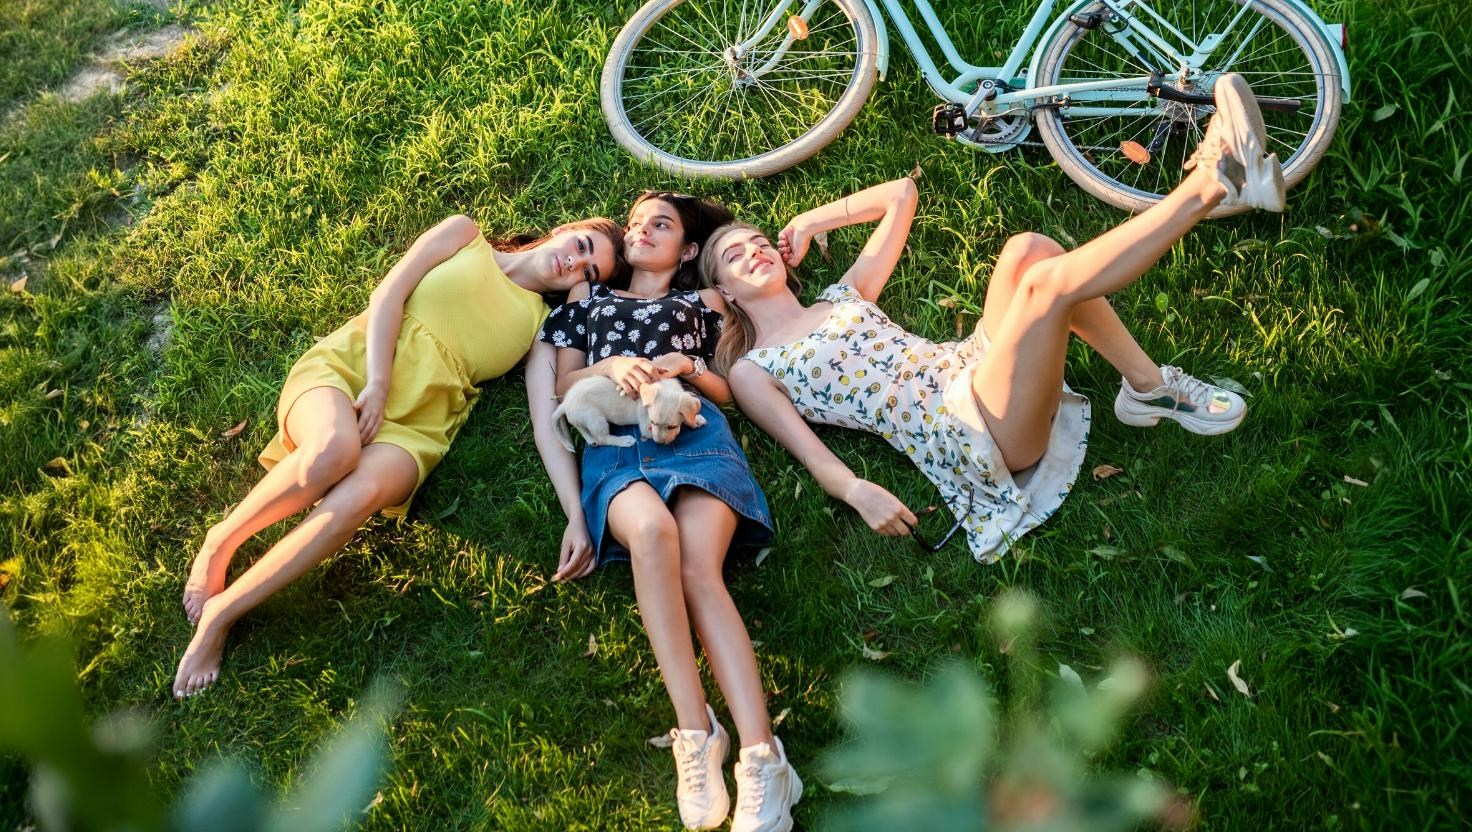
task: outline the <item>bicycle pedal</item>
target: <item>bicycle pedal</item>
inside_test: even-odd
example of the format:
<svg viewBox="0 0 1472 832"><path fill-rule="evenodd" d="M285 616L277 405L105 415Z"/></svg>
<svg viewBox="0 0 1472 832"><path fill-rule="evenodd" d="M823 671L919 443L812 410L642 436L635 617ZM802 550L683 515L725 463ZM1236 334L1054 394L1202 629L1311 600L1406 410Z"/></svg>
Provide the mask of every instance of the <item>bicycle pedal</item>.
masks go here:
<svg viewBox="0 0 1472 832"><path fill-rule="evenodd" d="M936 133L948 137L953 137L964 131L966 127L966 114L963 106L953 103L948 103L935 106L932 113L932 130Z"/></svg>

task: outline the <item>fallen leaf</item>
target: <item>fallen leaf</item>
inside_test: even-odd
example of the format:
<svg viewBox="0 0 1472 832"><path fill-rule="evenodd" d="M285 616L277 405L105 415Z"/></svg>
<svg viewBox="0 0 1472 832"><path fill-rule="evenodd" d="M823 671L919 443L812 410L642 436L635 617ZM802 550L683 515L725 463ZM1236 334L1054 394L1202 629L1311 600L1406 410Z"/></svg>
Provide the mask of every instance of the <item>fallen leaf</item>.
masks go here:
<svg viewBox="0 0 1472 832"><path fill-rule="evenodd" d="M650 745L659 748L670 748L673 744L673 736L670 734L662 734L650 738L646 741Z"/></svg>
<svg viewBox="0 0 1472 832"><path fill-rule="evenodd" d="M818 247L820 255L826 260L830 259L829 250L829 241L827 231L815 233L811 239Z"/></svg>
<svg viewBox="0 0 1472 832"><path fill-rule="evenodd" d="M63 395L63 391L60 389L53 389L47 393L44 397L45 400L52 400Z"/></svg>
<svg viewBox="0 0 1472 832"><path fill-rule="evenodd" d="M384 799L383 794L380 790L375 795L373 799L361 810L361 813L367 813L382 803Z"/></svg>
<svg viewBox="0 0 1472 832"><path fill-rule="evenodd" d="M1400 600L1409 600L1415 598L1423 598L1428 597L1427 594L1414 588L1407 588L1400 596Z"/></svg>
<svg viewBox="0 0 1472 832"><path fill-rule="evenodd" d="M867 582L869 586L875 588L882 588L888 586L896 580L896 575L887 575Z"/></svg>
<svg viewBox="0 0 1472 832"><path fill-rule="evenodd" d="M67 476L71 476L73 473L68 461L63 457L56 457L45 463L44 468L63 472Z"/></svg>
<svg viewBox="0 0 1472 832"><path fill-rule="evenodd" d="M889 657L892 653L871 648L866 645L862 649L862 654L864 658L873 661L881 661Z"/></svg>
<svg viewBox="0 0 1472 832"><path fill-rule="evenodd" d="M1087 690L1081 677L1070 666L1060 663L1058 670L1060 679L1078 694L1086 694Z"/></svg>
<svg viewBox="0 0 1472 832"><path fill-rule="evenodd" d="M587 648L584 654L584 657L591 657L596 655L598 646L595 634L590 634L588 638Z"/></svg>
<svg viewBox="0 0 1472 832"><path fill-rule="evenodd" d="M22 275L21 277L10 284L10 291L17 293L21 293L25 291L28 280L28 275Z"/></svg>
<svg viewBox="0 0 1472 832"><path fill-rule="evenodd" d="M759 567L772 551L772 547L763 547L757 554L755 560L755 565Z"/></svg>
<svg viewBox="0 0 1472 832"><path fill-rule="evenodd" d="M1331 757L1322 751L1315 751L1316 755L1324 762L1331 767L1333 767L1334 763Z"/></svg>
<svg viewBox="0 0 1472 832"><path fill-rule="evenodd" d="M1098 557L1105 559L1111 559L1126 554L1126 550L1114 546L1102 545L1089 550L1089 553Z"/></svg>
<svg viewBox="0 0 1472 832"><path fill-rule="evenodd" d="M1125 469L1109 464L1101 464L1094 467L1092 472L1094 479L1101 480L1125 473Z"/></svg>
<svg viewBox="0 0 1472 832"><path fill-rule="evenodd" d="M1325 704L1331 709L1331 713L1336 713L1339 711L1341 706L1331 701L1325 700Z"/></svg>
<svg viewBox="0 0 1472 832"><path fill-rule="evenodd" d="M1383 121L1396 113L1399 109L1398 105L1394 103L1389 103L1375 110L1372 114L1372 120L1375 122Z"/></svg>
<svg viewBox="0 0 1472 832"><path fill-rule="evenodd" d="M1162 546L1160 551L1169 558L1180 563L1190 565L1190 558L1180 549L1170 545Z"/></svg>
<svg viewBox="0 0 1472 832"><path fill-rule="evenodd" d="M790 707L784 709L771 721L771 727L775 728L778 726L787 718L791 711Z"/></svg>
<svg viewBox="0 0 1472 832"><path fill-rule="evenodd" d="M1208 684L1204 684L1204 688L1210 698L1219 703L1221 702L1220 698L1213 688Z"/></svg>
<svg viewBox="0 0 1472 832"><path fill-rule="evenodd" d="M1243 385L1230 377L1216 377L1214 376L1209 379L1216 386L1245 397L1251 397L1252 393Z"/></svg>
<svg viewBox="0 0 1472 832"><path fill-rule="evenodd" d="M943 308L955 308L958 304L959 299L954 296L949 296L944 298L943 298L936 303Z"/></svg>
<svg viewBox="0 0 1472 832"><path fill-rule="evenodd" d="M1368 487L1368 482L1352 477L1348 475L1343 475L1343 482L1361 487Z"/></svg>
<svg viewBox="0 0 1472 832"><path fill-rule="evenodd" d="M220 434L221 437L226 439L233 438L241 433L247 425L247 420L242 420L234 426Z"/></svg>
<svg viewBox="0 0 1472 832"><path fill-rule="evenodd" d="M1264 556L1256 555L1245 555L1246 558L1258 564L1267 571L1273 571Z"/></svg>
<svg viewBox="0 0 1472 832"><path fill-rule="evenodd" d="M918 161L909 174L909 178L916 181L922 177L923 173L921 166Z"/></svg>
<svg viewBox="0 0 1472 832"><path fill-rule="evenodd" d="M1238 674L1242 660L1238 659L1227 670L1227 676L1237 690L1243 695L1250 698L1252 694L1247 684Z"/></svg>

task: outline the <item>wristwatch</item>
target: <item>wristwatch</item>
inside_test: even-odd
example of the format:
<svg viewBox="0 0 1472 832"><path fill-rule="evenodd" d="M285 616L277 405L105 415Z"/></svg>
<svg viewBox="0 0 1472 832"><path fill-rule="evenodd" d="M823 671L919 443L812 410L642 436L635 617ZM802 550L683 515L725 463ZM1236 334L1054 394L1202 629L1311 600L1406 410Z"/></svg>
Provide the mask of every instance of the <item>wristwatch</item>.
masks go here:
<svg viewBox="0 0 1472 832"><path fill-rule="evenodd" d="M693 378L701 376L706 372L707 366L705 360L700 356L690 356L692 363L692 370L688 375Z"/></svg>

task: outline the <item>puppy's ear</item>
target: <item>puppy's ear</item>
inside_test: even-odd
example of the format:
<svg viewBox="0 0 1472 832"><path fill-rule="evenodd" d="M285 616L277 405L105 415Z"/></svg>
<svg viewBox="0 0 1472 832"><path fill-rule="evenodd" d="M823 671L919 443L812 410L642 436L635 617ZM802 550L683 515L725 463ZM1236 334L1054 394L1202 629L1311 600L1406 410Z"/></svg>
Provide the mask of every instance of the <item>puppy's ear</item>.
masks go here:
<svg viewBox="0 0 1472 832"><path fill-rule="evenodd" d="M643 405L647 408L652 408L658 396L660 385L657 381L652 383L646 383L640 390L640 399Z"/></svg>
<svg viewBox="0 0 1472 832"><path fill-rule="evenodd" d="M699 398L693 395L687 395L686 400L682 403L680 411L685 424L691 427L699 427L703 425L704 421L700 414L701 407L701 403Z"/></svg>

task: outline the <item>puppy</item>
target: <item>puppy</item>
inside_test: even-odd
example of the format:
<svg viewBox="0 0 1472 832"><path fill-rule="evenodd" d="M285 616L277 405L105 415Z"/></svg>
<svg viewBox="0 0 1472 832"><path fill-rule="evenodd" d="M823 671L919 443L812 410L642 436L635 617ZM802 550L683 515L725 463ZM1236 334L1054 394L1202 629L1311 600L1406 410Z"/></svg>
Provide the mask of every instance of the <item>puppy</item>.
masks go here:
<svg viewBox="0 0 1472 832"><path fill-rule="evenodd" d="M643 385L637 400L620 395L618 385L608 377L596 376L581 380L572 386L554 413L562 443L571 451L573 446L568 424L575 425L589 444L627 447L636 444L633 436L614 436L609 433L610 424L626 425L638 423L642 437L666 445L677 437L683 424L699 428L707 423L700 413L701 403L699 397L685 391L677 381L670 379Z"/></svg>

